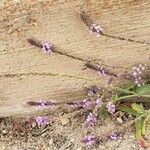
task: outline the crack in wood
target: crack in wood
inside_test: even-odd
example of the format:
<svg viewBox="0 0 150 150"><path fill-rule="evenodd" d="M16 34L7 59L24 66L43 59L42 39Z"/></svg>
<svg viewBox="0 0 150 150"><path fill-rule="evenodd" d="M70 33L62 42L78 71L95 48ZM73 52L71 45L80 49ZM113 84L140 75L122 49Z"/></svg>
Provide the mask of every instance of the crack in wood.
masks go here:
<svg viewBox="0 0 150 150"><path fill-rule="evenodd" d="M32 72L28 73L15 73L9 74L11 73L0 75L0 78L11 78L25 76L52 76L50 77L55 76L62 77L73 78L87 81L94 82L96 82L92 79L81 76L78 76L69 74L65 74L51 73L41 73L35 72Z"/></svg>

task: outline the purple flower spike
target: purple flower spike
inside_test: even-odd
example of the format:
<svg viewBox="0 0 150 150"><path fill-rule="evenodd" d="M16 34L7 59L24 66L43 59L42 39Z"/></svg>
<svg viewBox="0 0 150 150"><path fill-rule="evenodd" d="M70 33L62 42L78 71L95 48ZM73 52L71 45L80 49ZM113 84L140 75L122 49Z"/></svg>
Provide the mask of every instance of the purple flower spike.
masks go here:
<svg viewBox="0 0 150 150"><path fill-rule="evenodd" d="M111 102L110 102L105 106L107 107L107 111L112 114L116 111L116 107L115 104L114 104Z"/></svg>
<svg viewBox="0 0 150 150"><path fill-rule="evenodd" d="M87 145L93 145L96 141L96 137L93 135L90 134L86 136L80 141L83 143Z"/></svg>
<svg viewBox="0 0 150 150"><path fill-rule="evenodd" d="M103 30L101 26L96 24L92 24L89 28L92 34L96 34L99 38L99 36L102 32Z"/></svg>
<svg viewBox="0 0 150 150"><path fill-rule="evenodd" d="M44 53L51 54L52 50L52 46L54 45L48 42L42 42L41 44L42 46L42 51L43 49Z"/></svg>
<svg viewBox="0 0 150 150"><path fill-rule="evenodd" d="M119 139L119 134L115 132L112 132L109 136L110 139L115 140Z"/></svg>
<svg viewBox="0 0 150 150"><path fill-rule="evenodd" d="M37 118L36 116L36 121L38 125L42 125L49 124L49 117L47 116L38 116Z"/></svg>
<svg viewBox="0 0 150 150"><path fill-rule="evenodd" d="M100 105L102 101L100 98L97 98L97 99L93 101L89 99L85 99L73 102L71 102L65 103L68 105L74 108L80 108L78 107L87 108L91 106Z"/></svg>
<svg viewBox="0 0 150 150"><path fill-rule="evenodd" d="M142 71L146 69L144 68L141 64L137 66L132 68L132 75L134 79L135 84L137 84L137 86L140 86L144 84L142 80L142 76L141 78L142 74Z"/></svg>
<svg viewBox="0 0 150 150"><path fill-rule="evenodd" d="M84 122L84 127L87 127L95 125L95 124L97 120L96 114L95 116L93 113L90 113L87 118L85 124Z"/></svg>

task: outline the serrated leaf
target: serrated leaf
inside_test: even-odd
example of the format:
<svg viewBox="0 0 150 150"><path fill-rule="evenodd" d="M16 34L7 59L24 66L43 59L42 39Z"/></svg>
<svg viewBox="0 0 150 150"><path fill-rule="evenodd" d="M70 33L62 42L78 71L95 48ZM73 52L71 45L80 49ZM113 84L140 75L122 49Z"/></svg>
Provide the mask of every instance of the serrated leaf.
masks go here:
<svg viewBox="0 0 150 150"><path fill-rule="evenodd" d="M129 113L130 114L136 116L138 114L137 111L130 107L126 105L121 105L117 107L118 110Z"/></svg>
<svg viewBox="0 0 150 150"><path fill-rule="evenodd" d="M150 84L147 84L139 87L137 86L135 90L136 93L141 94L145 94L149 95L150 93Z"/></svg>
<svg viewBox="0 0 150 150"><path fill-rule="evenodd" d="M142 104L140 104L132 103L131 107L136 111L137 111L137 113L141 114L145 112L144 108L143 108Z"/></svg>

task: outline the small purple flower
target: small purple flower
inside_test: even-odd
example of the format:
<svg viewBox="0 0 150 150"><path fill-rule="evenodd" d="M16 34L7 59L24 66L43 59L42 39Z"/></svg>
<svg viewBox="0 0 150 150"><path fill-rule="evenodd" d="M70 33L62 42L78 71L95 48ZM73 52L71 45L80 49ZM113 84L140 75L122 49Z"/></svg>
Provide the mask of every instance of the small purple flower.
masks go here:
<svg viewBox="0 0 150 150"><path fill-rule="evenodd" d="M52 50L52 46L54 45L49 42L42 42L41 45L42 45L42 49L44 52L45 53L51 54Z"/></svg>
<svg viewBox="0 0 150 150"><path fill-rule="evenodd" d="M82 139L81 138L81 142L87 145L93 145L96 141L96 137L94 135L90 134L86 136Z"/></svg>
<svg viewBox="0 0 150 150"><path fill-rule="evenodd" d="M105 106L107 107L107 111L112 114L116 111L116 107L115 104L114 104L111 102L110 102Z"/></svg>
<svg viewBox="0 0 150 150"><path fill-rule="evenodd" d="M38 125L42 125L49 124L49 117L47 116L38 116L37 118L36 116L36 121Z"/></svg>
<svg viewBox="0 0 150 150"><path fill-rule="evenodd" d="M109 138L113 140L115 140L119 139L119 134L115 132L111 132L113 133L109 134Z"/></svg>
<svg viewBox="0 0 150 150"><path fill-rule="evenodd" d="M47 103L45 100L41 100L39 101L40 105L38 106L42 107L45 107Z"/></svg>
<svg viewBox="0 0 150 150"><path fill-rule="evenodd" d="M98 98L94 100L86 99L85 98L82 102L82 106L83 108L87 108L91 106L93 106L100 105L102 102L103 101L99 98Z"/></svg>
<svg viewBox="0 0 150 150"><path fill-rule="evenodd" d="M97 105L101 105L102 103L102 99L101 98L97 98L95 101L96 106Z"/></svg>
<svg viewBox="0 0 150 150"><path fill-rule="evenodd" d="M97 36L98 38L101 33L102 33L103 29L100 25L96 24L92 24L89 28L92 34L96 34Z"/></svg>
<svg viewBox="0 0 150 150"><path fill-rule="evenodd" d="M102 67L99 67L99 69L98 73L102 76L106 76L107 75L107 71L106 68Z"/></svg>
<svg viewBox="0 0 150 150"><path fill-rule="evenodd" d="M82 104L83 108L87 108L88 107L92 104L91 100L87 99L84 99L82 102Z"/></svg>
<svg viewBox="0 0 150 150"><path fill-rule="evenodd" d="M95 114L91 113L90 113L87 118L84 124L84 127L87 127L92 126L96 124L97 118Z"/></svg>

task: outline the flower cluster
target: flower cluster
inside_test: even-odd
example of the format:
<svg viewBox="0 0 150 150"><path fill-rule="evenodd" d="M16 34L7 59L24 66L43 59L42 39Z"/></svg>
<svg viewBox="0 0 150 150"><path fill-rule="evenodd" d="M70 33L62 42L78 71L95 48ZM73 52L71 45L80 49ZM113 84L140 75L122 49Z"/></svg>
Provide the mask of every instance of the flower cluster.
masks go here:
<svg viewBox="0 0 150 150"><path fill-rule="evenodd" d="M89 28L92 34L95 34L99 37L100 34L102 34L103 28L99 25L93 23Z"/></svg>
<svg viewBox="0 0 150 150"><path fill-rule="evenodd" d="M52 48L53 44L49 42L42 42L41 44L42 46L42 51L43 49L44 53L51 54L52 50L53 52Z"/></svg>
<svg viewBox="0 0 150 150"><path fill-rule="evenodd" d="M35 119L38 125L42 125L49 124L50 121L48 116L37 116L39 117L35 117L37 118Z"/></svg>
<svg viewBox="0 0 150 150"><path fill-rule="evenodd" d="M93 145L96 141L96 137L94 135L90 134L86 135L82 140L81 138L81 142L87 145Z"/></svg>
<svg viewBox="0 0 150 150"><path fill-rule="evenodd" d="M110 102L105 106L107 107L107 111L111 114L112 114L116 111L116 107L115 104L114 104L111 102Z"/></svg>
<svg viewBox="0 0 150 150"><path fill-rule="evenodd" d="M95 125L95 124L97 120L97 116L95 114L91 113L90 113L87 118L84 124L84 127L87 127Z"/></svg>
<svg viewBox="0 0 150 150"><path fill-rule="evenodd" d="M132 73L134 80L135 84L137 84L139 86L143 85L142 76L141 78L142 72L144 69L145 71L145 66L144 68L141 64L137 66L132 68Z"/></svg>

